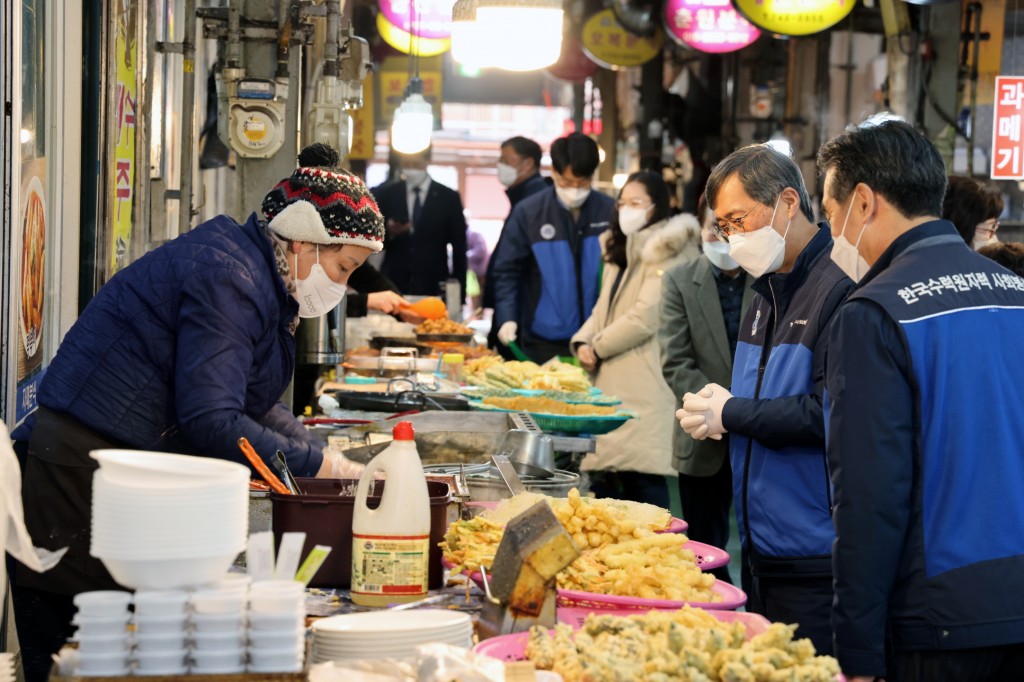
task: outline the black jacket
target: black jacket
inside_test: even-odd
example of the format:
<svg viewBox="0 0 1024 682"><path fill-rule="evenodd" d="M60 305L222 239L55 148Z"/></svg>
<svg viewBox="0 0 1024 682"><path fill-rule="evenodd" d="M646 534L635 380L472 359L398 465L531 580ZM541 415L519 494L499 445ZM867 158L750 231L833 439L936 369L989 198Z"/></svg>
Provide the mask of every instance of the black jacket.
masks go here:
<svg viewBox="0 0 1024 682"><path fill-rule="evenodd" d="M386 276L368 263L365 263L352 272L347 284L356 291L349 291L346 295L346 317L364 317L368 313L367 302L368 294L383 291L392 291L401 293L396 285Z"/></svg>
<svg viewBox="0 0 1024 682"><path fill-rule="evenodd" d="M390 233L386 236L384 256L381 272L391 280L403 295L443 295L442 283L450 277L458 280L464 295L467 266L466 243L466 225L461 198L457 192L432 179L423 205L420 221L408 234L395 235ZM410 221L406 184L403 180L375 187L372 192L385 219L403 223ZM451 268L449 270L448 249L450 244L452 252Z"/></svg>
<svg viewBox="0 0 1024 682"><path fill-rule="evenodd" d="M543 177L539 173L535 174L519 184L505 190L510 203L510 213L520 201L536 193L545 189L551 184L550 180ZM495 305L494 285L492 276L495 259L500 250L505 232L504 225L502 231L489 259L485 277L482 298L482 307L494 309ZM496 342L496 327L492 331ZM505 222L507 226L507 217Z"/></svg>

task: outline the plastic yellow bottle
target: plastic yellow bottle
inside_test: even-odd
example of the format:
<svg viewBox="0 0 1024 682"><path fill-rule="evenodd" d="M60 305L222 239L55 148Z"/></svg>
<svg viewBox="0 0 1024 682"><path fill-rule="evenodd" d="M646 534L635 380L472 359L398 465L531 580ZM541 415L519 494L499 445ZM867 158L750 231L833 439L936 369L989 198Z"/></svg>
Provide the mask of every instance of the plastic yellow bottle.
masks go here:
<svg viewBox="0 0 1024 682"><path fill-rule="evenodd" d="M393 442L368 463L359 480L354 503L351 585L351 598L354 603L366 606L381 606L420 599L427 595L430 522L430 502L426 480L415 444L412 423L403 420L393 428ZM370 509L367 505L367 496L376 471L385 471L386 479L378 509Z"/></svg>

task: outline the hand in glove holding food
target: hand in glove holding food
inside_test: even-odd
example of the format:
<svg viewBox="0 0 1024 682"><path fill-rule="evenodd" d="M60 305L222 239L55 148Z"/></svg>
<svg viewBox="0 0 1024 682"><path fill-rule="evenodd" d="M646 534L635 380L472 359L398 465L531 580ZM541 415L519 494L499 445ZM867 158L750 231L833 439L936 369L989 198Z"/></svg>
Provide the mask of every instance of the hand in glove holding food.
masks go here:
<svg viewBox="0 0 1024 682"><path fill-rule="evenodd" d="M684 431L696 440L702 440L709 438L720 440L723 434L727 432L722 423L722 413L725 403L734 396L726 389L716 383L708 384L697 393L686 393L683 397L683 408L676 411L675 415Z"/></svg>
<svg viewBox="0 0 1024 682"><path fill-rule="evenodd" d="M518 326L516 322L510 321L502 324L499 329L497 335L500 342L507 346L511 342L516 341L517 336Z"/></svg>

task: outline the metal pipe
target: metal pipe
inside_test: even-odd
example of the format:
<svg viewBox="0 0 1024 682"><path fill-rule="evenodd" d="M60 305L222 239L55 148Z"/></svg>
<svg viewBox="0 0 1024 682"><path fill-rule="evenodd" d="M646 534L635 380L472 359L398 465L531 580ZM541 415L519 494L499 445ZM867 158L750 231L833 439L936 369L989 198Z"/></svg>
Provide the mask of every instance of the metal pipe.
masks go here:
<svg viewBox="0 0 1024 682"><path fill-rule="evenodd" d="M228 7L228 25L226 59L226 67L232 69L241 68L241 40L240 17L240 10L238 6L238 0L229 0Z"/></svg>
<svg viewBox="0 0 1024 682"><path fill-rule="evenodd" d="M974 156L976 125L975 116L977 108L977 94L979 75L978 65L980 49L981 33L982 5L978 2L973 2L968 5L968 16L973 16L974 21L972 62L970 76L970 89L969 108L970 132L968 138L967 156L968 160L967 177L973 177L974 171Z"/></svg>
<svg viewBox="0 0 1024 682"><path fill-rule="evenodd" d="M327 0L326 5L326 36L324 48L324 57L323 76L338 76L338 63L339 45L338 40L341 12L341 5L340 0Z"/></svg>
<svg viewBox="0 0 1024 682"><path fill-rule="evenodd" d="M182 137L180 165L179 204L179 234L183 234L191 229L192 217L192 202L193 160L196 143L194 136L195 100L195 38L197 21L195 0L184 0L184 35L182 45L183 64L182 107Z"/></svg>

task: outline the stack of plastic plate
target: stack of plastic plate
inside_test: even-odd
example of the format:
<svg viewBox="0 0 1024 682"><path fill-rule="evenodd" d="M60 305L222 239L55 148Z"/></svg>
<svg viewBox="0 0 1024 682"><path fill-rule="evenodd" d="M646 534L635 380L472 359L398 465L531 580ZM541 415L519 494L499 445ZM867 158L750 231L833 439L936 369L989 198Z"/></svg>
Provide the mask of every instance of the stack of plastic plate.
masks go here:
<svg viewBox="0 0 1024 682"><path fill-rule="evenodd" d="M418 645L437 642L468 648L472 645L473 628L469 614L447 610L382 611L339 615L317 620L312 627L314 639L314 663L334 660L375 659L399 659L413 657Z"/></svg>
<svg viewBox="0 0 1024 682"><path fill-rule="evenodd" d="M15 676L14 653L0 653L0 682L15 682Z"/></svg>
<svg viewBox="0 0 1024 682"><path fill-rule="evenodd" d="M144 451L116 450L97 450L90 454L101 464L93 479L91 555L100 558L117 582L127 587L141 589L169 589L195 587L222 578L237 554L245 548L248 519L248 490L249 470L240 464L214 459Z"/></svg>

